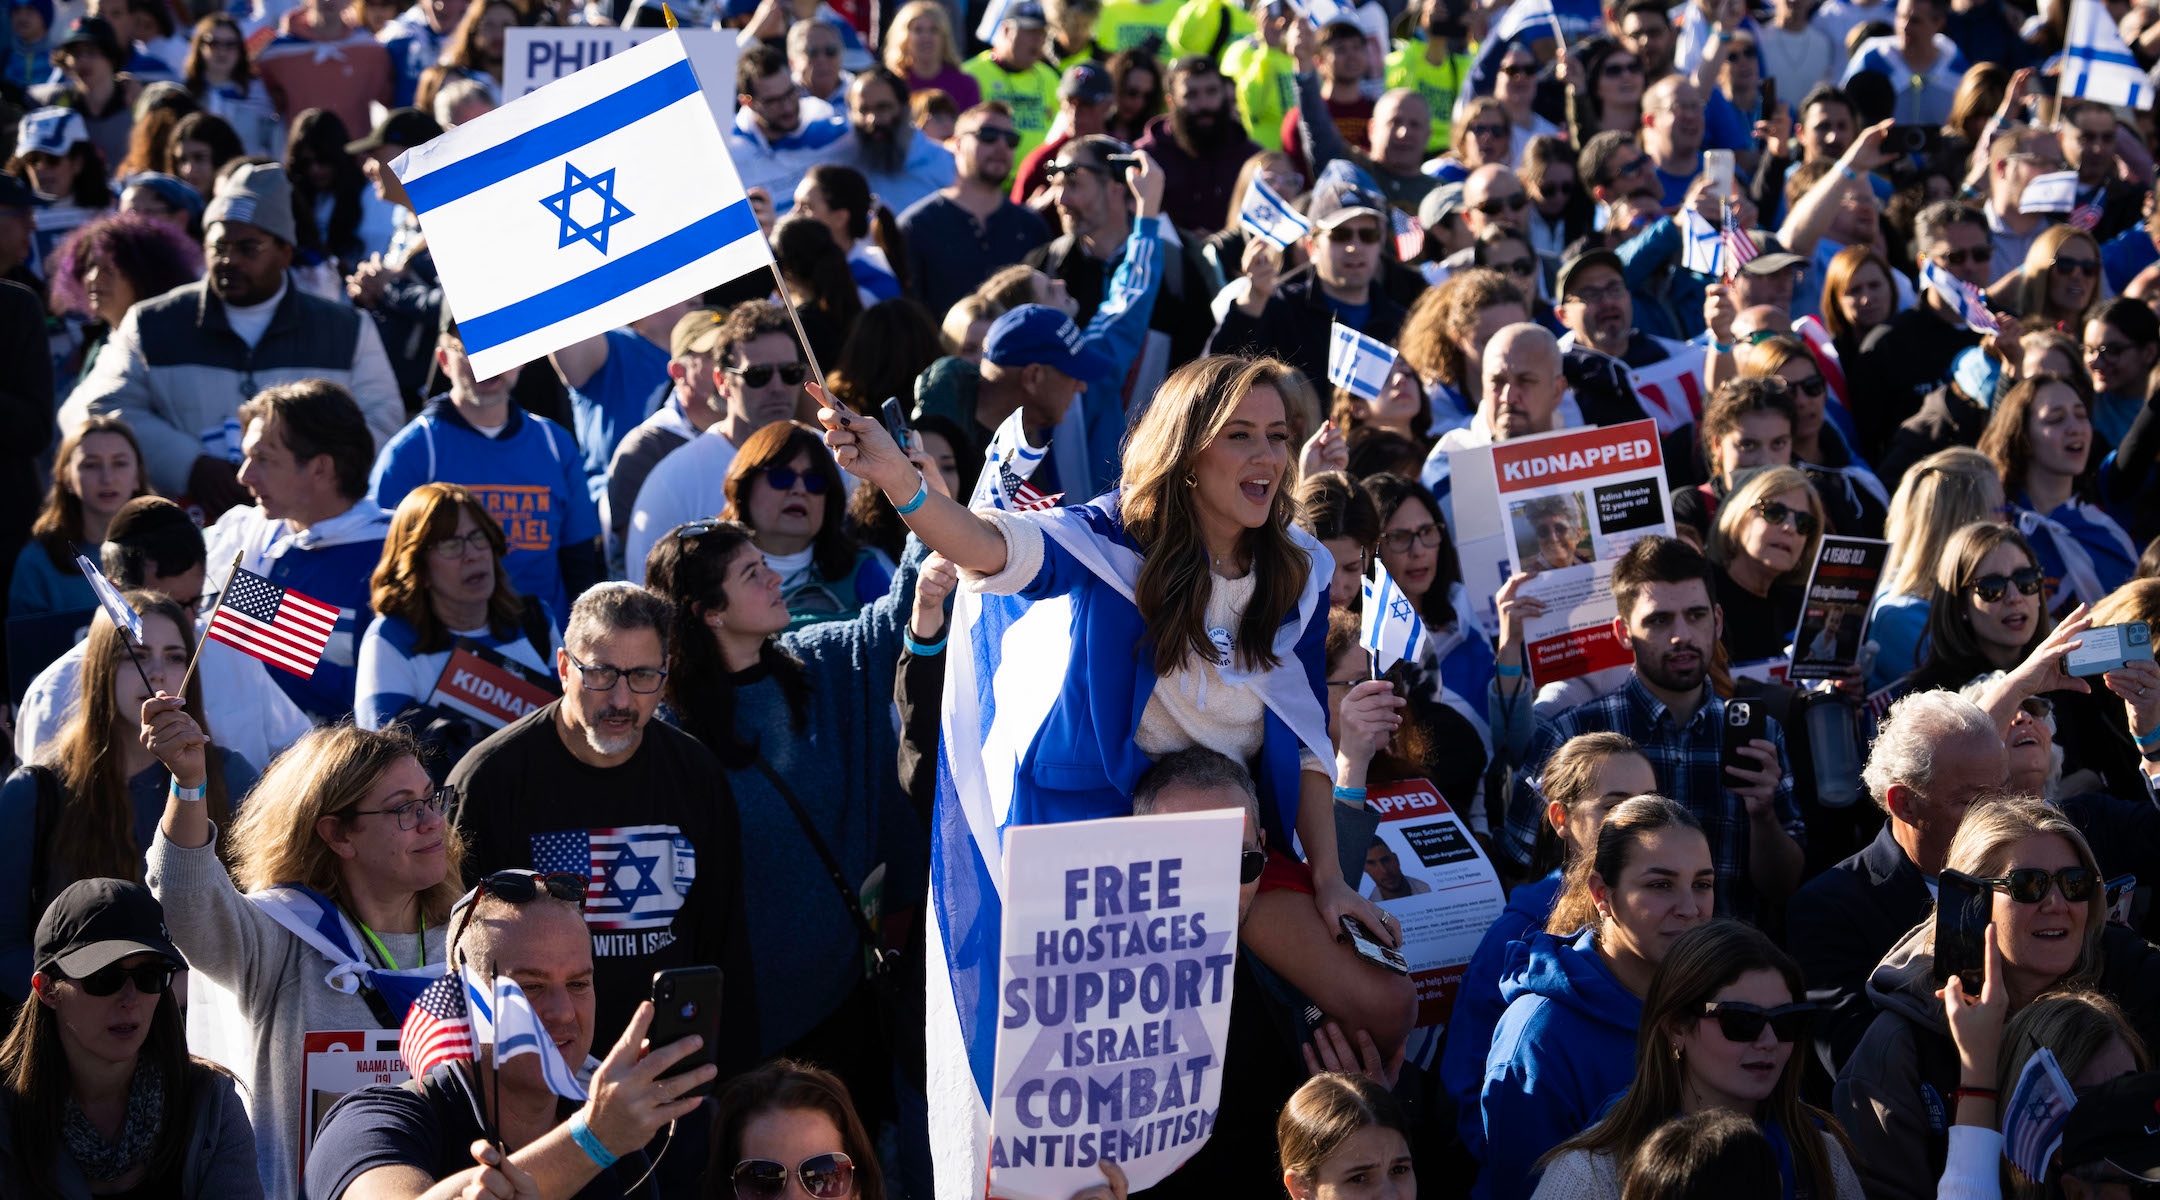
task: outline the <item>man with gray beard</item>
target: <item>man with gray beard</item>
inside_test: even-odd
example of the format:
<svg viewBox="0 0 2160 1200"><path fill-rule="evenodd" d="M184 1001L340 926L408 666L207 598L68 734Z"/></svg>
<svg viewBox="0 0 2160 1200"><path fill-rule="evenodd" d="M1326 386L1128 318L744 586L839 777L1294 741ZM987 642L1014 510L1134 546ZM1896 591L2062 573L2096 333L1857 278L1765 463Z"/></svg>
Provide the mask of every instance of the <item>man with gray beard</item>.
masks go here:
<svg viewBox="0 0 2160 1200"><path fill-rule="evenodd" d="M830 161L851 167L863 174L877 199L897 215L923 198L955 182L955 160L949 150L914 130L910 118L910 90L899 76L882 66L874 66L855 75L845 91L850 134L837 146Z"/></svg>
<svg viewBox="0 0 2160 1200"><path fill-rule="evenodd" d="M473 885L506 868L572 874L588 881L581 909L594 944L595 1044L612 1044L647 993L654 971L715 963L725 972L722 1079L752 1064L759 1054L754 986L743 911L740 829L734 802L716 758L695 738L654 718L668 671L672 605L648 590L620 582L597 585L575 600L555 665L563 697L506 726L470 750L447 777L454 820L466 845L466 882Z"/></svg>

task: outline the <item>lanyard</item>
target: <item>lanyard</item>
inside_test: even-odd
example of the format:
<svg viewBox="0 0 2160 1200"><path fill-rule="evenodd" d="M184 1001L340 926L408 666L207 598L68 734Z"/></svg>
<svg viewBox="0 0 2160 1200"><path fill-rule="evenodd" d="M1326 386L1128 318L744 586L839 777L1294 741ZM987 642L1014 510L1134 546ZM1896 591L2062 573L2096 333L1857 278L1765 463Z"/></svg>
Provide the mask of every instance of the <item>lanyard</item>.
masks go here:
<svg viewBox="0 0 2160 1200"><path fill-rule="evenodd" d="M392 970L399 970L403 969L384 944L371 929L356 916L352 916L353 922ZM424 938L426 929L424 908L419 917L418 943L420 959L417 966L426 967Z"/></svg>

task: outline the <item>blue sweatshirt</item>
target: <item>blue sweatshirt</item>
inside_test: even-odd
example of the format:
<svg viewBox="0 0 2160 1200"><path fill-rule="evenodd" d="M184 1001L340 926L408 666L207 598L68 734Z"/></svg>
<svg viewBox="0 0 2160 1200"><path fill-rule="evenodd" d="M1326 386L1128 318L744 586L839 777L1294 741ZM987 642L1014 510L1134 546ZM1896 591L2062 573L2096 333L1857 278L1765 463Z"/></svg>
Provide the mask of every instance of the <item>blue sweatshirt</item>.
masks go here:
<svg viewBox="0 0 2160 1200"><path fill-rule="evenodd" d="M665 347L657 346L626 326L605 333L608 352L602 366L580 387L568 389L578 446L582 449L582 471L588 480L588 499L596 505L605 492L608 467L617 444L667 399L669 357Z"/></svg>
<svg viewBox="0 0 2160 1200"><path fill-rule="evenodd" d="M414 488L429 481L459 484L473 493L502 526L508 543L502 564L519 594L538 597L554 613L567 613L571 605L559 552L599 538L602 527L573 438L557 424L510 404L506 424L491 438L460 416L447 397L436 397L383 447L370 476L371 498L390 511Z"/></svg>
<svg viewBox="0 0 2160 1200"><path fill-rule="evenodd" d="M1594 948L1594 930L1586 930L1569 940L1542 933L1511 946L1500 992L1508 1007L1494 1034L1480 1098L1485 1140L1484 1166L1472 1196L1494 1200L1528 1200L1535 1188L1534 1165L1547 1151L1589 1126L1608 1098L1632 1084L1642 1001L1613 978Z"/></svg>
<svg viewBox="0 0 2160 1200"><path fill-rule="evenodd" d="M1484 1127L1479 1101L1493 1035L1508 1006L1501 993L1501 976L1514 945L1540 931L1549 917L1562 887L1562 871L1556 870L1544 878L1519 886L1509 896L1507 906L1486 932L1465 969L1451 1012L1440 1070L1443 1087L1457 1104L1459 1133L1466 1148L1477 1158L1485 1156Z"/></svg>
<svg viewBox="0 0 2160 1200"><path fill-rule="evenodd" d="M18 617L85 610L97 607L98 601L90 585L78 568L71 564L64 569L55 566L42 543L34 538L23 546L17 558L9 589L7 616ZM97 560L99 552L95 545L76 546L76 551Z"/></svg>

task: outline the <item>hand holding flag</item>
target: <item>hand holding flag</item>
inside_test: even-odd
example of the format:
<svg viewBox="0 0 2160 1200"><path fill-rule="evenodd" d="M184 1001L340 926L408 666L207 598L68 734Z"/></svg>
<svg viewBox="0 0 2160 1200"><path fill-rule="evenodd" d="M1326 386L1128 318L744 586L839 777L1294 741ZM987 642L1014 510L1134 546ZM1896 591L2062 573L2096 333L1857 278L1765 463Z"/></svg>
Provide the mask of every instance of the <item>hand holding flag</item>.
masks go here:
<svg viewBox="0 0 2160 1200"><path fill-rule="evenodd" d="M301 678L311 678L340 616L339 608L277 585L237 566L215 603L203 638L219 641Z"/></svg>
<svg viewBox="0 0 2160 1200"><path fill-rule="evenodd" d="M129 636L122 641L148 694L155 696L157 690L151 684L136 650L144 638L141 617L125 600L118 591L87 556L78 554L75 561L78 568L90 583L102 609L112 623Z"/></svg>

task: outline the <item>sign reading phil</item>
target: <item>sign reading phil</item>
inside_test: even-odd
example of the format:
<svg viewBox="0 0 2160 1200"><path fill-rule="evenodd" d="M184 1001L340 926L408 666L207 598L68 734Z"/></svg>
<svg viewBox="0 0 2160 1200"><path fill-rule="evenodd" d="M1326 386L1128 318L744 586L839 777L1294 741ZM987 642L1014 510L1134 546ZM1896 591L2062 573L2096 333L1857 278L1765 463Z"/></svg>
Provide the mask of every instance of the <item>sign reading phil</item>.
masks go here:
<svg viewBox="0 0 2160 1200"><path fill-rule="evenodd" d="M485 723L490 728L500 728L548 704L560 694L554 680L471 639L458 638L428 703L456 710Z"/></svg>
<svg viewBox="0 0 2160 1200"><path fill-rule="evenodd" d="M988 1196L1008 1200L1063 1200L1101 1177L1098 1161L1120 1162L1134 1192L1158 1183L1194 1154L1211 1133L1218 1110L1233 984L1244 813L1235 809L1012 828L1006 835L1003 946Z"/></svg>

